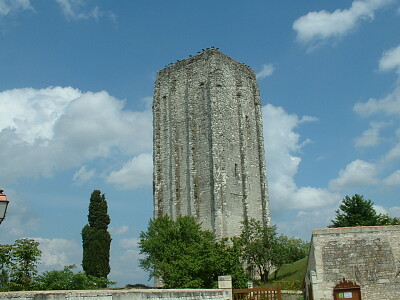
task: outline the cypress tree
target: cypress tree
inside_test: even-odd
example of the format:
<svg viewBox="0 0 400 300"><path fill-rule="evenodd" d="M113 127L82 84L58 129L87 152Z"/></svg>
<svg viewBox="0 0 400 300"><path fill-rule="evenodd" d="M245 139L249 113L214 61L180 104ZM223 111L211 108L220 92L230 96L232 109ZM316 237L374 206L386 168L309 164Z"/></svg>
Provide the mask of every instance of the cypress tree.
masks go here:
<svg viewBox="0 0 400 300"><path fill-rule="evenodd" d="M98 277L108 278L106 277L110 272L110 264L109 266L111 237L107 230L110 222L110 218L107 212L107 203L105 199L105 195L99 190L94 190L91 195L89 207L88 222L90 224L85 225L82 231L83 254L82 267L86 274Z"/></svg>

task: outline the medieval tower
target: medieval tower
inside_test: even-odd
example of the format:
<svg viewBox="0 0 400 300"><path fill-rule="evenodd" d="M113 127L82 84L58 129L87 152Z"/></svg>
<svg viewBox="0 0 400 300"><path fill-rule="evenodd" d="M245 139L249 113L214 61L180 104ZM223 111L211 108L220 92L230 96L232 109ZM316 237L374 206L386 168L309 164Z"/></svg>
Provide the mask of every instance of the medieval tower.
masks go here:
<svg viewBox="0 0 400 300"><path fill-rule="evenodd" d="M159 71L155 86L153 105L153 143L154 217L169 215L173 220L182 215L194 216L202 224L202 228L212 231L218 239L240 235L242 221L249 218L254 218L270 225L269 203L266 176L260 95L254 71L212 47L195 56L175 63Z"/></svg>

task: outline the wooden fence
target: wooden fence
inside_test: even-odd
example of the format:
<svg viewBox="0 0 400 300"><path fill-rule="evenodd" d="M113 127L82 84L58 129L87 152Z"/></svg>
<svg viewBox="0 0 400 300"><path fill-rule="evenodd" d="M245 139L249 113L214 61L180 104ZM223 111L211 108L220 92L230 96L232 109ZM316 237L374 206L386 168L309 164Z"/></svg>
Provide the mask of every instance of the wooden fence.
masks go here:
<svg viewBox="0 0 400 300"><path fill-rule="evenodd" d="M275 288L263 288L241 289L234 289L233 292L233 300L282 300L281 291L282 290L278 287L273 287Z"/></svg>

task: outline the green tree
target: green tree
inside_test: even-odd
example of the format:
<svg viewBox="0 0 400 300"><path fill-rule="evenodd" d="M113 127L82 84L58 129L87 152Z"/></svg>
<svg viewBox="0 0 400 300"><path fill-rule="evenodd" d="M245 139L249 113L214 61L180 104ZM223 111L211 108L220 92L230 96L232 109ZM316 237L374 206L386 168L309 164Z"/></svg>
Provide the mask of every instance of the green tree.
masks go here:
<svg viewBox="0 0 400 300"><path fill-rule="evenodd" d="M240 237L240 242L242 249L242 256L247 266L248 272L253 275L255 271L263 282L268 282L268 277L275 264L276 255L275 255L277 246L276 241L277 232L276 231L276 226L265 226L259 220L251 219L243 222L242 231Z"/></svg>
<svg viewBox="0 0 400 300"><path fill-rule="evenodd" d="M96 277L89 275L83 272L79 272L75 273L73 271L76 267L74 264L69 266L65 266L63 270L57 270L47 271L40 275L36 277L35 282L34 289L39 290L78 290L97 289L115 284L114 282L110 281L106 278Z"/></svg>
<svg viewBox="0 0 400 300"><path fill-rule="evenodd" d="M17 239L13 245L1 245L0 250L1 279L1 289L4 291L30 290L32 287L34 278L37 274L37 267L42 252L38 249L39 243L31 239L25 238L25 239Z"/></svg>
<svg viewBox="0 0 400 300"><path fill-rule="evenodd" d="M334 220L331 220L332 224L327 227L332 228L345 227L364 226L394 225L400 225L400 218L393 218L385 214L377 214L373 206L374 203L370 200L366 200L360 195L356 194L351 197L347 196L343 199L340 205L338 210L336 210L336 216Z"/></svg>
<svg viewBox="0 0 400 300"><path fill-rule="evenodd" d="M390 217L389 215L385 214L379 214L378 217L378 225L400 225L400 218L394 217Z"/></svg>
<svg viewBox="0 0 400 300"><path fill-rule="evenodd" d="M186 216L179 217L176 221L171 220L168 216L163 216L150 221L146 232L141 232L139 245L141 254L145 254L145 258L140 260L140 266L150 273L150 277L162 278L165 288L212 288L216 286L218 276L229 274L233 275L233 283L235 287L244 287L248 278L241 267L240 260L240 252L238 248L231 244L225 239L217 243L212 233L208 231L202 230L194 218Z"/></svg>
<svg viewBox="0 0 400 300"><path fill-rule="evenodd" d="M267 283L269 279L268 277L273 269L275 272L275 279L279 270L283 265L294 262L307 256L308 252L309 244L297 238L289 238L283 235L277 236L276 226L265 226L260 221L253 219L243 221L242 231L238 241L242 250L242 258L246 265L249 272L253 276L257 273L263 282Z"/></svg>
<svg viewBox="0 0 400 300"><path fill-rule="evenodd" d="M274 279L276 279L278 272L281 268L281 267L285 265L299 260L307 256L309 248L309 243L297 238L290 238L281 234L276 240L275 245L275 251L274 249L275 254L274 265L275 269L274 274Z"/></svg>
<svg viewBox="0 0 400 300"><path fill-rule="evenodd" d="M107 230L110 222L110 218L107 212L107 204L104 193L102 195L100 190L94 190L91 195L89 207L88 222L90 224L85 225L82 231L83 254L82 267L86 274L97 277L107 278L107 276L110 272L110 264L109 266L111 237Z"/></svg>
<svg viewBox="0 0 400 300"><path fill-rule="evenodd" d="M4 290L6 289L9 282L9 270L11 263L11 255L12 245L11 245L3 244L5 245L0 245L0 266L1 270L0 277L0 290Z"/></svg>

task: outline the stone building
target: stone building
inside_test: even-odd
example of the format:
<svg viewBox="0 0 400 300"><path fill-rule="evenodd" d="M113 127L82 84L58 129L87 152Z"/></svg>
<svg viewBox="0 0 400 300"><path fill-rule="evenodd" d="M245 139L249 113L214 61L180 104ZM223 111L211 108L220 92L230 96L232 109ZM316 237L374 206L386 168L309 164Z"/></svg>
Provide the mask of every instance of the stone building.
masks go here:
<svg viewBox="0 0 400 300"><path fill-rule="evenodd" d="M357 227L326 229L317 229L313 230L307 268L304 285L306 290L306 299L313 300L343 299L370 300L382 299L389 300L400 300L400 226L373 226L371 227Z"/></svg>
<svg viewBox="0 0 400 300"><path fill-rule="evenodd" d="M242 221L247 218L255 218L266 224L270 223L269 203L266 176L260 95L254 71L211 47L197 55L174 63L158 72L153 99L153 126L154 142L153 147L154 179L154 217L168 215L175 219L181 215L195 216L204 229L210 230L219 238L239 235Z"/></svg>

